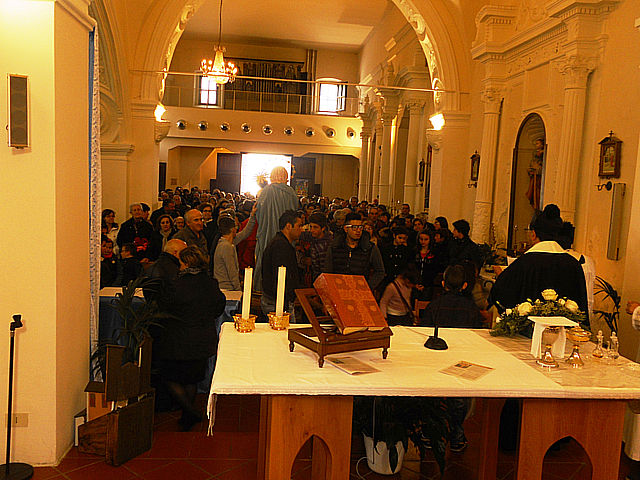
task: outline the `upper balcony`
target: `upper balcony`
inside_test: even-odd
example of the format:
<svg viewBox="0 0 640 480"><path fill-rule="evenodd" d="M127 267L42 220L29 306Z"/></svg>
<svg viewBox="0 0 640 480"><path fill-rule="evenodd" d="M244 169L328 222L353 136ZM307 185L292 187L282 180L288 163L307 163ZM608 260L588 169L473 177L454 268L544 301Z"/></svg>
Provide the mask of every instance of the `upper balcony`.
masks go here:
<svg viewBox="0 0 640 480"><path fill-rule="evenodd" d="M310 115L322 115L344 117L356 117L360 108L360 98L346 96L347 89L340 85L328 84L312 85L317 94L307 94L307 84L281 81L246 81L223 85L217 85L206 77L196 75L189 81L182 80L179 84L166 84L163 103L167 107L171 106L276 113Z"/></svg>

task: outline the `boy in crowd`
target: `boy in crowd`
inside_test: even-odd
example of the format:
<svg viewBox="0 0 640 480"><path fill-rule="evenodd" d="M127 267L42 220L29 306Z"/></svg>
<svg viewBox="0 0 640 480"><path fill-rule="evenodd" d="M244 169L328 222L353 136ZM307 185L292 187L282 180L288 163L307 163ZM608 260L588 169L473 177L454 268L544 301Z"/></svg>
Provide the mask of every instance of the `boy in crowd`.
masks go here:
<svg viewBox="0 0 640 480"><path fill-rule="evenodd" d="M467 285L465 278L465 269L460 265L452 265L445 269L443 283L445 293L431 302L425 310L425 317L422 321L423 325L430 326L461 328L481 328L483 318L478 308L470 297L463 293ZM467 447L468 443L464 432L463 423L469 407L470 400L466 398L447 398L451 419L451 427L450 448L451 452L461 452Z"/></svg>
<svg viewBox="0 0 640 480"><path fill-rule="evenodd" d="M113 285L117 277L118 271L118 261L116 256L113 252L113 241L105 235L102 235L101 246L101 260L100 283L100 288L108 287Z"/></svg>

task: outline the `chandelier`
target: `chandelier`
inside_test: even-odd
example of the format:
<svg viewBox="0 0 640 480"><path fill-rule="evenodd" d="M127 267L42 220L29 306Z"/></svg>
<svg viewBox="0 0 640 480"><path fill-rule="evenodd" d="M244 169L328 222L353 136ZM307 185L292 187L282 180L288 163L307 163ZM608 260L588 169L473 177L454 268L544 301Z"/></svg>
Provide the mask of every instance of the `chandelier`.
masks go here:
<svg viewBox="0 0 640 480"><path fill-rule="evenodd" d="M219 15L219 25L218 44L215 48L215 55L213 60L209 59L202 59L201 66L201 70L202 74L210 78L218 84L222 85L235 80L238 70L234 63L230 62L225 62L223 54L226 50L221 45L222 19L222 0L220 0Z"/></svg>

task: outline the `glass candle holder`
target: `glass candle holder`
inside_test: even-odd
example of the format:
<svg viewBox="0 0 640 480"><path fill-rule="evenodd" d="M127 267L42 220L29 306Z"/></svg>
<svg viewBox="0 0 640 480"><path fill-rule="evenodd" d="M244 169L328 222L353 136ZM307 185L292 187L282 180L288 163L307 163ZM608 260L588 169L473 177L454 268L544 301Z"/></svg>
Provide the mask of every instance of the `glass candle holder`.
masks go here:
<svg viewBox="0 0 640 480"><path fill-rule="evenodd" d="M277 316L274 311L268 314L269 326L274 330L285 330L289 327L290 319L290 313L284 312L282 316Z"/></svg>
<svg viewBox="0 0 640 480"><path fill-rule="evenodd" d="M242 314L236 314L232 317L234 317L234 325L236 330L240 333L247 333L251 332L255 329L255 325L256 315L251 315L247 318L242 318Z"/></svg>

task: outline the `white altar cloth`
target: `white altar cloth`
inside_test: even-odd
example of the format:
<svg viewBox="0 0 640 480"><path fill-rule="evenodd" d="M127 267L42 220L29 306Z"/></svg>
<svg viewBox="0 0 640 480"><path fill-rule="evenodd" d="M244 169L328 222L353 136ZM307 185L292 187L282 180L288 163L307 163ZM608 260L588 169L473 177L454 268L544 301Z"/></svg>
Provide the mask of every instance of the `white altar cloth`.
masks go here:
<svg viewBox="0 0 640 480"><path fill-rule="evenodd" d="M348 354L375 366L380 372L357 376L348 374L327 363L322 369L318 367L316 354L296 343L294 352L290 352L287 331L273 331L265 324L257 324L254 332L241 334L235 331L233 324L225 323L221 335L218 353L218 360L211 387L211 394L255 394L435 396L604 399L640 399L640 370L630 367L631 362L621 357L613 365L585 356L585 368L573 371L560 360L560 368L550 372L538 367L529 352L530 340L490 336L488 330L453 329L440 328L440 336L447 341L450 349L443 351L427 350L423 345L432 328L394 327L387 359L382 360L381 349L353 352ZM493 368L490 373L477 380L467 380L439 372L462 360Z"/></svg>

